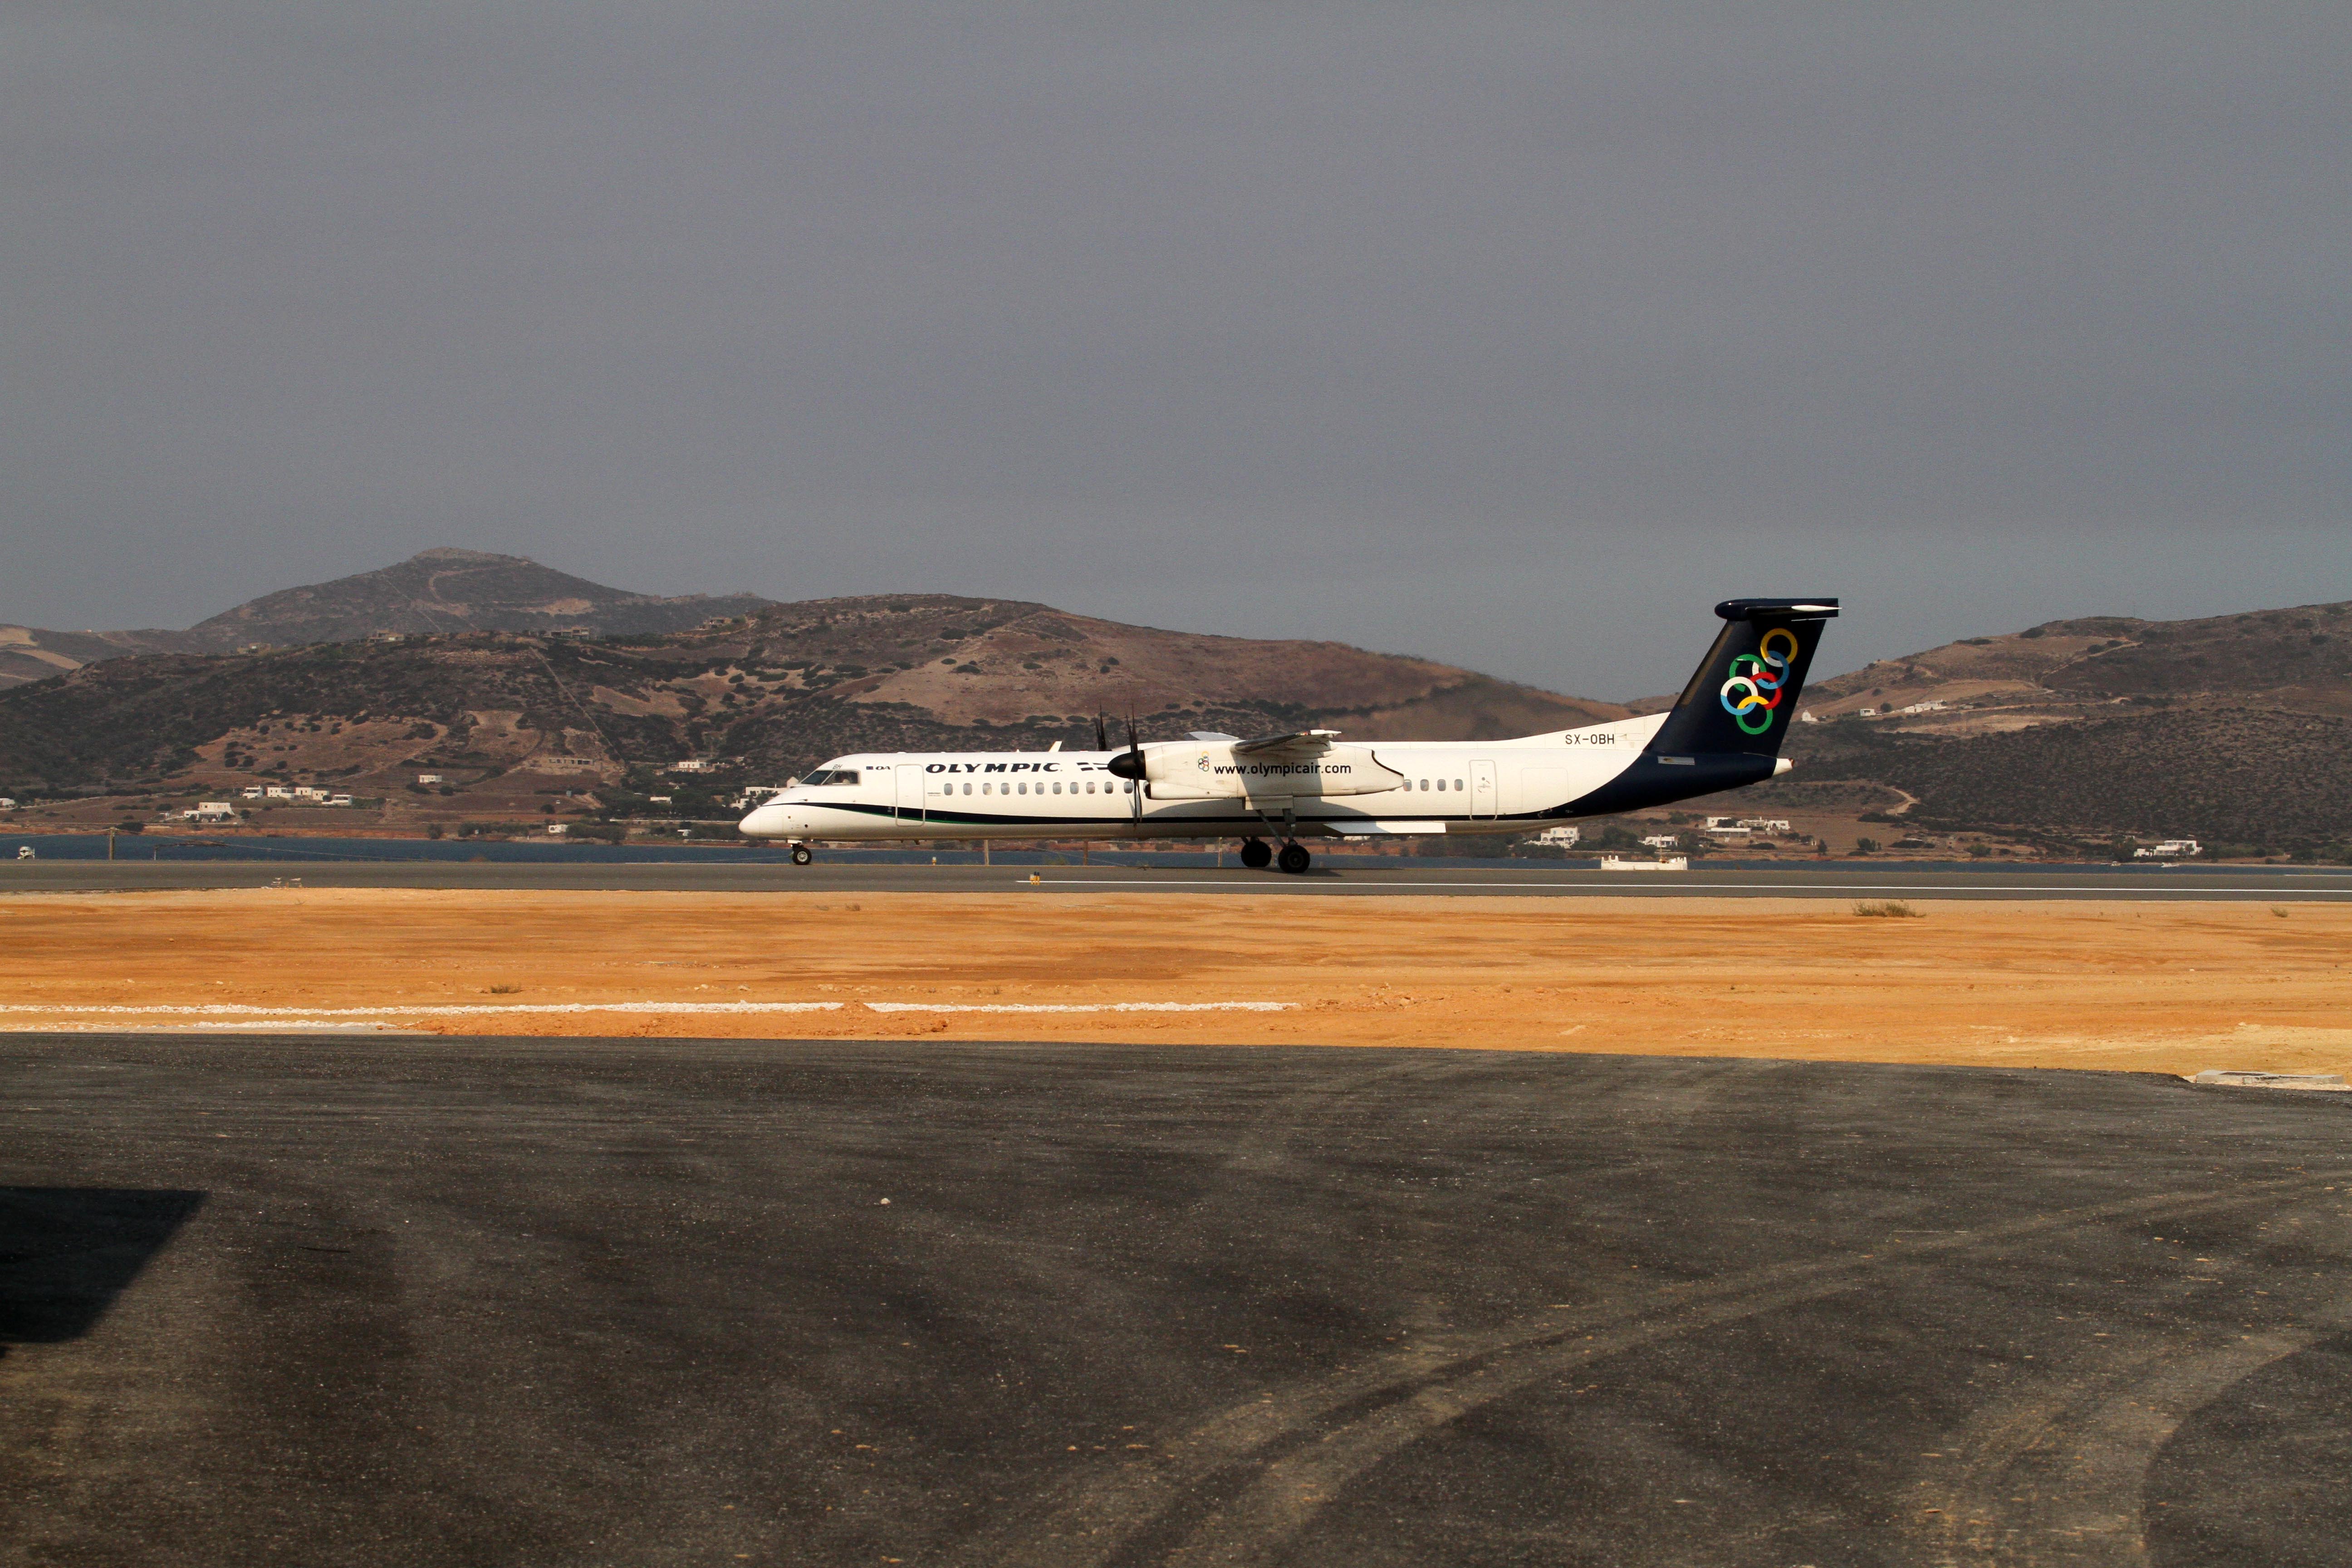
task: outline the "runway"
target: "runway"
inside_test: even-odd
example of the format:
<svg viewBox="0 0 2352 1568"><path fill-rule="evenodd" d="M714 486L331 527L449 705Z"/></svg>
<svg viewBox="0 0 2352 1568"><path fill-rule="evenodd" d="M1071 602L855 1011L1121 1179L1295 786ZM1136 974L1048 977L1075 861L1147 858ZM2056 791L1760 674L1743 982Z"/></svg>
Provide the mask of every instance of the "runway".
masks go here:
<svg viewBox="0 0 2352 1568"><path fill-rule="evenodd" d="M1459 1052L750 1042L72 1037L0 1041L0 1560L391 1563L1505 1564L2336 1563L2352 1536L2350 1097L2199 1089L2151 1076Z"/></svg>
<svg viewBox="0 0 2352 1568"><path fill-rule="evenodd" d="M1245 893L1296 897L1475 896L1658 898L1745 897L1828 899L2121 900L2317 902L2352 902L2352 868L2231 866L2192 869L2087 866L1968 868L1848 862L1769 868L1698 867L1680 873L1607 872L1553 863L1413 865L1365 858L1360 865L1334 856L1302 876L1200 865L914 865L843 861L797 868L785 864L364 861L289 864L249 861L152 862L64 859L0 862L0 893L266 887L289 882L320 888L856 893L992 891Z"/></svg>

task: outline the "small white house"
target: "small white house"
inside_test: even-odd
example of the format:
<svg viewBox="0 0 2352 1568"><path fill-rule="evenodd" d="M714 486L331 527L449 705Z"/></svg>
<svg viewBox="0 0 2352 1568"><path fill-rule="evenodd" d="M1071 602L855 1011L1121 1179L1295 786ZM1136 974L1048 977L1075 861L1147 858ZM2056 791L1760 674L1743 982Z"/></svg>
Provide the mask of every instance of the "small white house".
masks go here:
<svg viewBox="0 0 2352 1568"><path fill-rule="evenodd" d="M253 800L263 798L264 795L264 786L257 784L245 785L241 793L244 799Z"/></svg>
<svg viewBox="0 0 2352 1568"><path fill-rule="evenodd" d="M273 784L265 787L265 797L270 799L292 799L292 791L289 786Z"/></svg>
<svg viewBox="0 0 2352 1568"><path fill-rule="evenodd" d="M326 798L323 804L334 807L350 807L353 805L353 797L348 794L334 794Z"/></svg>
<svg viewBox="0 0 2352 1568"><path fill-rule="evenodd" d="M226 801L199 802L195 807L184 810L181 815L184 820L198 823L231 823L239 819L232 803Z"/></svg>
<svg viewBox="0 0 2352 1568"><path fill-rule="evenodd" d="M294 799L314 802L324 798L327 792L313 786L298 786L293 787L292 794Z"/></svg>
<svg viewBox="0 0 2352 1568"><path fill-rule="evenodd" d="M2175 859L2195 857L2202 851L2199 841L2189 838L2159 841L2156 846L2135 848L2134 854L2137 858Z"/></svg>
<svg viewBox="0 0 2352 1568"><path fill-rule="evenodd" d="M1738 826L1754 832L1784 834L1790 831L1790 822L1787 819L1770 819L1757 817L1738 819Z"/></svg>
<svg viewBox="0 0 2352 1568"><path fill-rule="evenodd" d="M1679 847L1679 837L1675 835L1661 834L1643 837L1638 841L1644 846L1658 850Z"/></svg>
<svg viewBox="0 0 2352 1568"><path fill-rule="evenodd" d="M678 773L700 773L711 772L714 764L709 760L690 759L670 764L665 771Z"/></svg>
<svg viewBox="0 0 2352 1568"><path fill-rule="evenodd" d="M13 797L0 796L0 810L12 810L16 808L17 803Z"/></svg>
<svg viewBox="0 0 2352 1568"><path fill-rule="evenodd" d="M431 785L439 784L445 782L445 776L436 773L419 773L416 781L420 785Z"/></svg>
<svg viewBox="0 0 2352 1568"><path fill-rule="evenodd" d="M1562 825L1548 828L1537 836L1535 842L1565 848L1575 847L1580 840L1580 827L1574 825Z"/></svg>
<svg viewBox="0 0 2352 1568"><path fill-rule="evenodd" d="M562 836L568 834L568 825L559 822L551 822L546 825L546 830L550 835Z"/></svg>

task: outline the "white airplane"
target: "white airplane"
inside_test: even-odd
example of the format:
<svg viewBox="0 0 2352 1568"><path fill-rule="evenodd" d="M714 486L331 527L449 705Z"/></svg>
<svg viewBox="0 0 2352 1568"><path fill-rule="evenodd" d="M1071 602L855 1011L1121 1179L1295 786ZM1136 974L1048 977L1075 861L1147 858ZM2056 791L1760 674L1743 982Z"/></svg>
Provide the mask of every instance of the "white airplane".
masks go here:
<svg viewBox="0 0 2352 1568"><path fill-rule="evenodd" d="M1726 624L1692 680L1669 711L1545 734L1479 742L1344 742L1339 731L1314 730L1248 739L1198 731L1181 742L1137 742L1088 752L882 753L835 758L752 810L740 823L745 836L791 840L793 861L809 864L812 842L900 842L945 839L1240 838L1244 865L1303 873L1312 861L1300 837L1355 838L1525 832L1578 817L1621 813L1739 787L1789 770L1778 752L1824 623L1839 614L1838 599L1732 599L1715 607Z"/></svg>

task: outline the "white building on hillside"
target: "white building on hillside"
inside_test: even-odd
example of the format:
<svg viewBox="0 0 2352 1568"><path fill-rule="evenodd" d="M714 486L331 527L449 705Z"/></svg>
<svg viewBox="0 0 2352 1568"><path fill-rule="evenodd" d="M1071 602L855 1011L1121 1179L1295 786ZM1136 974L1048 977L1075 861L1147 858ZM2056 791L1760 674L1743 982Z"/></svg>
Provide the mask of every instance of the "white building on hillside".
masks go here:
<svg viewBox="0 0 2352 1568"><path fill-rule="evenodd" d="M2202 852L2200 843L2191 837L2161 841L2152 847L2137 847L2134 852L2136 858L2176 859L2194 857Z"/></svg>

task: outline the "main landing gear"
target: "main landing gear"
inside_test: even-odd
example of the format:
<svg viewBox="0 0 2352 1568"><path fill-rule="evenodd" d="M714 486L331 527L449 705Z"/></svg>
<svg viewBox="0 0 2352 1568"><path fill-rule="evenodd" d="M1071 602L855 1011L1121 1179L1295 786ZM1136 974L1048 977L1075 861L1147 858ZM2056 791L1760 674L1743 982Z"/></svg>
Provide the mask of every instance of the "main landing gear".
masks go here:
<svg viewBox="0 0 2352 1568"><path fill-rule="evenodd" d="M791 858L795 866L806 866L812 863L814 856L811 849L806 844L793 844L791 849Z"/></svg>
<svg viewBox="0 0 2352 1568"><path fill-rule="evenodd" d="M1283 872L1296 875L1305 872L1311 864L1311 854L1303 847L1294 841L1285 843L1278 854L1263 840L1255 837L1244 839L1240 849L1240 858L1244 867L1257 870L1276 863Z"/></svg>

